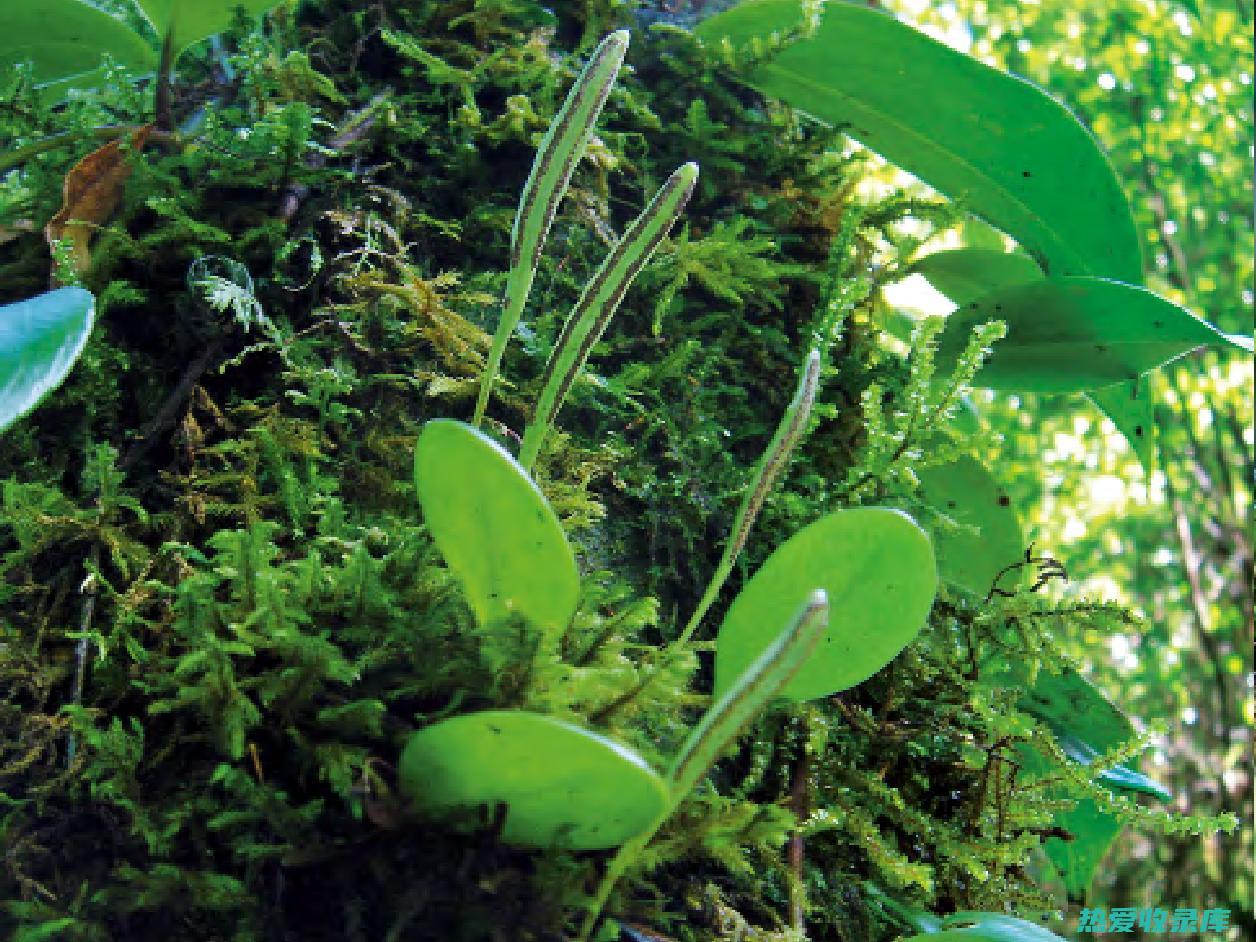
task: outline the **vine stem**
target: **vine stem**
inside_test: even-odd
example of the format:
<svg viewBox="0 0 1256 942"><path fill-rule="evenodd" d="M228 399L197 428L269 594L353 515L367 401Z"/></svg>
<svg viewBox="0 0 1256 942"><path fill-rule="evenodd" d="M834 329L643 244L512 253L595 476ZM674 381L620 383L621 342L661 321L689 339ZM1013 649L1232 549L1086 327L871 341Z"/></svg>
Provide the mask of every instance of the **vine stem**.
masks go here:
<svg viewBox="0 0 1256 942"><path fill-rule="evenodd" d="M83 140L99 140L112 141L129 135L144 129L145 125L110 125L94 128L63 132L38 140L0 156L0 173L7 171L31 158L66 145L71 145ZM176 141L175 136L163 131L155 130L150 133L150 140L164 142Z"/></svg>

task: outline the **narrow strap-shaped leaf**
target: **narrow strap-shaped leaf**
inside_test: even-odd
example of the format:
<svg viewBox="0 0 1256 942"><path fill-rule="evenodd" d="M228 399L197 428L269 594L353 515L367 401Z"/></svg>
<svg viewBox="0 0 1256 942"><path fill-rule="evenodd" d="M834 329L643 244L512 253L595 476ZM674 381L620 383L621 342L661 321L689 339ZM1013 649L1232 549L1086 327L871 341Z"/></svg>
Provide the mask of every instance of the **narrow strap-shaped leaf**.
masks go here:
<svg viewBox="0 0 1256 942"><path fill-rule="evenodd" d="M1050 393L1094 390L1131 380L1200 346L1245 347L1192 313L1146 289L1102 278L1080 276L1045 279L998 289L966 304L949 317L939 340L938 359L940 369L957 361L974 326L990 320L1005 320L1008 332L977 375L977 383L991 388Z"/></svg>
<svg viewBox="0 0 1256 942"><path fill-rule="evenodd" d="M674 171L645 209L625 232L585 287L566 321L545 369L542 392L534 420L525 433L520 454L520 464L526 469L530 468L554 419L574 381L635 277L648 261L687 203L698 178L698 165L690 161Z"/></svg>
<svg viewBox="0 0 1256 942"><path fill-rule="evenodd" d="M1142 278L1141 246L1124 193L1109 162L1091 134L1065 107L1034 85L953 50L892 16L855 3L825 3L815 24L803 37L745 68L746 82L827 124L848 129L850 135L1015 237L1052 274L1095 274L1133 282ZM741 51L775 32L786 35L801 28L814 5L793 0L748 0L705 21L694 31L704 42Z"/></svg>
<svg viewBox="0 0 1256 942"><path fill-rule="evenodd" d="M559 205L567 189L574 169L586 150L596 121L618 74L629 42L629 31L619 30L602 40L576 81L538 148L531 172L522 192L512 232L510 263L502 315L492 344L482 380L473 420L477 426L482 421L505 348L520 318L534 278L540 254Z"/></svg>
<svg viewBox="0 0 1256 942"><path fill-rule="evenodd" d="M757 713L779 693L806 661L825 632L828 618L828 599L823 590L813 592L791 623L780 633L772 644L740 674L736 682L708 711L677 754L668 773L669 801L666 809L647 830L625 843L609 863L597 890L589 904L577 940L587 942L616 883L681 801L701 778L731 741Z"/></svg>
<svg viewBox="0 0 1256 942"><path fill-rule="evenodd" d="M820 352L812 349L805 364L794 398L786 409L771 441L760 459L750 486L735 517L730 536L718 565L699 605L675 645L682 646L688 642L721 589L746 543L751 528L764 502L805 431L817 391L821 362Z"/></svg>
<svg viewBox="0 0 1256 942"><path fill-rule="evenodd" d="M779 694L807 660L828 628L829 600L824 590L815 590L786 630L743 671L736 680L712 706L692 732L675 758L667 774L675 801L689 793L734 738L773 699Z"/></svg>

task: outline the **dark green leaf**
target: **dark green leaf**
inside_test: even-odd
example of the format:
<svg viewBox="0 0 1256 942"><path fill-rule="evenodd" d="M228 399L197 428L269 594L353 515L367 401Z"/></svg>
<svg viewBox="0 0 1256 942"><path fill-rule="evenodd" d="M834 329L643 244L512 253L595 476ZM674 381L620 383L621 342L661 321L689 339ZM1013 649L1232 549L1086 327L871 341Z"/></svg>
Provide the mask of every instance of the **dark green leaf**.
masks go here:
<svg viewBox="0 0 1256 942"><path fill-rule="evenodd" d="M434 420L426 424L415 449L415 483L427 527L451 570L459 577L481 625L489 625L516 614L551 635L563 632L576 608L580 583L574 558L556 517L534 482L504 449L469 425L451 420Z"/></svg>
<svg viewBox="0 0 1256 942"><path fill-rule="evenodd" d="M1136 735L1130 720L1074 669L1057 674L1042 671L1020 700L1019 707L1046 724L1067 756L1083 764L1089 764L1098 754L1128 742ZM1055 813L1055 824L1070 835L1070 841L1052 837L1043 844L1048 856L1059 871L1071 897L1083 896L1122 825L1114 815L1100 810L1093 800L1080 798L1070 810ZM1160 785L1137 771L1132 762L1102 772L1096 779L1112 789L1150 794L1168 801L1172 795ZM1023 745L1016 749L1022 765L1031 775L1050 771L1049 762L1032 748ZM990 681L1019 689L1026 687L1025 673L1016 667L1007 667L986 677ZM1068 791L1052 788L1051 797L1068 798Z"/></svg>
<svg viewBox="0 0 1256 942"><path fill-rule="evenodd" d="M799 531L769 557L734 600L719 632L716 654L715 696L719 698L775 639L778 628L800 610L818 587L827 593L830 607L829 627L810 658L784 687L781 695L792 700L810 700L856 685L881 669L917 635L929 613L936 589L937 573L929 538L906 513L884 508L861 508L834 512Z"/></svg>
<svg viewBox="0 0 1256 942"><path fill-rule="evenodd" d="M940 527L933 530L939 573L943 579L984 597L989 593L1001 571L1023 559L1025 540L1020 522L1007 494L985 467L973 458L963 456L949 464L922 469L917 472L926 501L956 523L976 530L957 530ZM1018 583L1023 570L1015 570L1000 580L1000 587L1008 591Z"/></svg>
<svg viewBox="0 0 1256 942"><path fill-rule="evenodd" d="M1162 785L1143 774L1122 765L1117 765L1100 773L1098 780L1109 786L1120 790L1152 795L1164 801L1172 800L1172 793ZM1098 754L1096 749L1090 744L1082 740L1079 735L1069 728L1051 726L1057 742L1070 759L1084 765L1090 765Z"/></svg>
<svg viewBox="0 0 1256 942"><path fill-rule="evenodd" d="M1103 860L1123 828L1123 824L1113 815L1103 812L1091 798L1077 799L1070 810L1056 813L1054 817L1055 825L1070 835L1067 841L1053 836L1044 842L1044 850L1051 863L1058 872L1070 899L1079 900L1084 898ZM1025 767L1027 771L1040 772L1044 769L1031 760ZM1028 750L1017 750L1022 759L1027 759ZM1059 793L1054 793L1051 797L1059 797Z"/></svg>
<svg viewBox="0 0 1256 942"><path fill-rule="evenodd" d="M1041 271L1023 256L977 249L960 249L935 253L917 262L912 270L923 275L938 290L958 305L967 304L998 288L1035 281L1042 278ZM1089 391L1087 395L1101 411L1105 413L1130 443L1147 473L1153 468L1154 432L1153 404L1148 380L1140 379Z"/></svg>
<svg viewBox="0 0 1256 942"><path fill-rule="evenodd" d="M1124 436L1137 456L1145 472L1149 475L1154 467L1155 441L1154 399L1152 391L1152 373L1137 379L1090 391L1086 395L1113 423Z"/></svg>
<svg viewBox="0 0 1256 942"><path fill-rule="evenodd" d="M1092 137L1065 107L1032 84L991 68L936 41L884 13L845 3L828 3L815 30L749 68L745 79L764 94L780 99L823 122L846 129L850 135L1012 235L1053 274L1101 274L1137 283L1142 277L1141 250L1126 198L1107 160ZM708 19L695 32L711 45L728 41L735 50L775 33L786 34L803 26L802 4L796 0L748 0L728 12Z"/></svg>
<svg viewBox="0 0 1256 942"><path fill-rule="evenodd" d="M556 846L584 850L615 847L640 834L666 811L669 798L662 778L634 751L594 733L552 717L518 711L490 711L453 717L412 734L398 764L401 794L417 809L434 815L483 806L490 814L497 804L506 808L502 838L509 842L544 847Z"/></svg>
<svg viewBox="0 0 1256 942"><path fill-rule="evenodd" d="M86 344L94 319L94 296L81 288L60 288L29 300L0 307L0 432L33 408L65 379Z"/></svg>
<svg viewBox="0 0 1256 942"><path fill-rule="evenodd" d="M1054 393L1090 390L1133 379L1202 345L1235 345L1226 336L1188 311L1148 290L1105 279L1083 276L1045 279L997 290L963 306L950 317L939 341L939 363L944 367L958 358L976 325L995 319L1005 321L1008 331L976 378L979 384L996 389Z"/></svg>

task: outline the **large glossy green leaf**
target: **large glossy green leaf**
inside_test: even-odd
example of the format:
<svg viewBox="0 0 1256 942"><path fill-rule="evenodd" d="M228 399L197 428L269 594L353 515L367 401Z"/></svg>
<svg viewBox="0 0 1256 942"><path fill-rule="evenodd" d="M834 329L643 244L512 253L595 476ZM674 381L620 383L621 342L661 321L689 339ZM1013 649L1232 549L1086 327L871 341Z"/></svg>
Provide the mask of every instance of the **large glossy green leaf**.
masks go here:
<svg viewBox="0 0 1256 942"><path fill-rule="evenodd" d="M925 277L933 287L957 305L964 305L996 289L1043 279L1043 272L1034 261L1025 255L977 248L962 248L932 253L914 263L910 270Z"/></svg>
<svg viewBox="0 0 1256 942"><path fill-rule="evenodd" d="M1024 559L1025 539L1020 521L1008 495L984 466L974 458L962 456L952 463L926 468L917 472L927 502L965 529L938 527L932 529L940 576L947 581L984 597L990 592L1001 572ZM999 579L999 587L1010 591L1020 580L1023 570L1017 569Z"/></svg>
<svg viewBox="0 0 1256 942"><path fill-rule="evenodd" d="M829 627L811 656L783 689L781 696L798 701L824 696L856 685L881 669L918 634L928 615L936 592L937 573L930 539L908 515L888 508L861 508L834 512L800 530L769 557L732 603L718 635L715 668L715 696L719 698L773 641L781 625L803 606L817 588L826 591L830 606Z"/></svg>
<svg viewBox="0 0 1256 942"><path fill-rule="evenodd" d="M943 919L938 930L910 937L901 942L1063 942L1062 937L1035 923L1003 914L986 912L958 912Z"/></svg>
<svg viewBox="0 0 1256 942"><path fill-rule="evenodd" d="M912 270L923 275L936 289L958 305L967 304L996 289L1035 281L1044 277L1031 260L1019 255L967 248L933 253L917 262ZM1153 400L1147 376L1091 391L1086 394L1098 408L1108 416L1130 444L1148 474L1152 470L1155 434Z"/></svg>
<svg viewBox="0 0 1256 942"><path fill-rule="evenodd" d="M814 31L750 67L744 74L750 85L848 133L1016 238L1052 274L1101 274L1135 283L1142 278L1141 249L1125 197L1111 167L1093 138L1066 108L1037 87L955 51L886 14L857 5L833 2L826 4ZM787 34L803 25L803 4L796 0L747 0L728 12L708 19L695 32L709 44L727 43L741 50L774 33Z"/></svg>
<svg viewBox="0 0 1256 942"><path fill-rule="evenodd" d="M33 408L65 379L85 346L94 321L94 296L81 288L70 287L54 290L32 299L0 307L0 432Z"/></svg>
<svg viewBox="0 0 1256 942"><path fill-rule="evenodd" d="M1101 278L1079 276L1046 279L995 290L965 305L949 317L939 341L938 358L943 367L954 362L963 351L975 326L994 319L1006 321L1007 332L975 379L978 384L997 389L1053 393L1090 390L1133 379L1150 370L1205 345L1240 346L1190 312L1148 290Z"/></svg>
<svg viewBox="0 0 1256 942"><path fill-rule="evenodd" d="M507 842L545 847L562 847L585 850L615 847L640 834L666 812L669 797L663 780L635 751L594 733L552 717L518 711L490 711L453 717L412 734L399 761L399 782L402 795L415 809L434 815L483 806L491 819L497 805L505 806L502 838Z"/></svg>
<svg viewBox="0 0 1256 942"><path fill-rule="evenodd" d="M878 885L866 880L861 886L869 902L887 912L900 922L922 934L936 933L939 929L942 921L940 917L897 900Z"/></svg>
<svg viewBox="0 0 1256 942"><path fill-rule="evenodd" d="M434 420L426 424L415 448L415 484L426 524L448 565L463 583L469 601L482 626L517 615L551 635L564 631L578 601L579 579L573 555L555 515L533 481L504 449L469 425L451 420Z"/></svg>
<svg viewBox="0 0 1256 942"><path fill-rule="evenodd" d="M231 26L238 10L243 9L246 14L255 15L266 11L279 4L280 0L138 0L140 6L159 36L164 37L173 24L175 31L175 51L179 52L193 44L225 30Z"/></svg>
<svg viewBox="0 0 1256 942"><path fill-rule="evenodd" d="M129 68L148 69L156 65L156 51L139 35L118 19L78 0L4 0L0 5L0 68L7 72L22 62L31 62L36 84L58 83L61 88L96 84L99 68L106 53Z"/></svg>

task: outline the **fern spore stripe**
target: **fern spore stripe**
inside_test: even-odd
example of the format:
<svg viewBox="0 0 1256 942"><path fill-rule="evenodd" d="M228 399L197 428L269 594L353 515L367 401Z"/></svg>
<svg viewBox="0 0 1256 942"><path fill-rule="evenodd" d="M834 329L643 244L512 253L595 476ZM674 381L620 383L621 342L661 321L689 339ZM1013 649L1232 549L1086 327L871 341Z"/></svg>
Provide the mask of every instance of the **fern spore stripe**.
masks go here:
<svg viewBox="0 0 1256 942"><path fill-rule="evenodd" d="M668 776L675 801L689 793L734 738L784 687L808 658L827 628L829 607L826 592L816 589L789 627L741 674L733 685L706 713L673 761Z"/></svg>
<svg viewBox="0 0 1256 942"><path fill-rule="evenodd" d="M820 351L812 350L809 356L795 396L786 411L774 437L763 456L755 482L744 501L735 521L733 537L726 552L731 565L745 545L749 531L766 497L802 436L816 396L821 360Z"/></svg>
<svg viewBox="0 0 1256 942"><path fill-rule="evenodd" d="M575 168L587 147L596 122L620 69L629 41L628 30L619 30L604 38L575 82L558 114L544 136L522 194L513 229L510 262L512 269L525 268L534 273L546 237ZM526 245L528 249L526 260L523 253Z"/></svg>
<svg viewBox="0 0 1256 942"><path fill-rule="evenodd" d="M534 279L538 260L558 207L568 187L575 167L585 152L596 121L618 74L629 42L628 30L619 30L603 39L580 74L542 141L522 193L512 230L510 258L502 315L487 358L472 422L478 426L482 421L507 343L521 316Z"/></svg>
<svg viewBox="0 0 1256 942"><path fill-rule="evenodd" d="M735 517L729 540L704 594L684 630L668 650L680 650L690 641L709 608L713 604L747 541L749 533L766 498L806 429L817 391L821 364L820 351L812 349L804 366L798 387L757 467L754 479Z"/></svg>
<svg viewBox="0 0 1256 942"><path fill-rule="evenodd" d="M683 209L693 191L698 175L698 166L690 161L674 172L620 239L586 286L566 322L543 374L543 387L534 420L525 433L520 455L521 466L530 468L548 431L576 377L584 365L593 346L597 343L634 278L648 261Z"/></svg>

